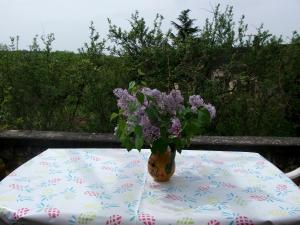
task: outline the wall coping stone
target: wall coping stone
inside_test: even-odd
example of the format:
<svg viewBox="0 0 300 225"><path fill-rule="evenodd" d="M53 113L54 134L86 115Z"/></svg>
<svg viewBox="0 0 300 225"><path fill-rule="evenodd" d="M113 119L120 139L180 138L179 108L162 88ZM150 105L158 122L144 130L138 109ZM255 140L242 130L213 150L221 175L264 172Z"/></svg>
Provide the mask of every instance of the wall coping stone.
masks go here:
<svg viewBox="0 0 300 225"><path fill-rule="evenodd" d="M0 133L0 146L7 147L16 147L23 146L47 148L90 148L121 147L120 143L114 135L110 133L82 133L72 132L50 131L22 130L8 130ZM247 136L199 136L192 139L191 144L188 149L224 150L257 152L275 150L286 150L291 151L300 150L300 137L269 137Z"/></svg>

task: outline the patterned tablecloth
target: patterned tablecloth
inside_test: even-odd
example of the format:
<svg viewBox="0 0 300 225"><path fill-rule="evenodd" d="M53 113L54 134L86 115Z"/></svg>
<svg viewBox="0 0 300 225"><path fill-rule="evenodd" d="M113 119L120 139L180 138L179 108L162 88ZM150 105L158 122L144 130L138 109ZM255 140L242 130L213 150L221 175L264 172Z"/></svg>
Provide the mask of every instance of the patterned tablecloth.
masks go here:
<svg viewBox="0 0 300 225"><path fill-rule="evenodd" d="M176 171L170 182L164 183L156 183L147 173L147 162L149 155L149 150L144 150L140 153L133 151L129 153L123 149L49 149L26 163L13 172L0 183L0 224L60 224L65 225L86 224L109 225L142 224L147 225L178 225L182 224L209 225L251 225L274 224L286 225L291 224L300 225L300 189L278 169L258 154L254 153L236 152L184 151L176 156Z"/></svg>

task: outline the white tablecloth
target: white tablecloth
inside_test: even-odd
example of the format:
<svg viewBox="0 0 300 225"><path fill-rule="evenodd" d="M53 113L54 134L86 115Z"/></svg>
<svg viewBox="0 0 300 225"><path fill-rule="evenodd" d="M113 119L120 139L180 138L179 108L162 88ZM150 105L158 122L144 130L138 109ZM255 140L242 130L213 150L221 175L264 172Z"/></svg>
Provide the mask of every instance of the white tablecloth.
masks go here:
<svg viewBox="0 0 300 225"><path fill-rule="evenodd" d="M295 225L300 225L300 189L277 168L258 154L241 152L201 151L184 151L176 156L176 172L168 183L156 183L147 173L147 161L150 154L149 150L143 150L141 154L134 150L129 153L123 149L49 149L26 163L13 172L0 183L0 224L52 224L73 225L77 224L118 225L134 224L149 225L177 225L184 224L207 225L260 225L264 224Z"/></svg>

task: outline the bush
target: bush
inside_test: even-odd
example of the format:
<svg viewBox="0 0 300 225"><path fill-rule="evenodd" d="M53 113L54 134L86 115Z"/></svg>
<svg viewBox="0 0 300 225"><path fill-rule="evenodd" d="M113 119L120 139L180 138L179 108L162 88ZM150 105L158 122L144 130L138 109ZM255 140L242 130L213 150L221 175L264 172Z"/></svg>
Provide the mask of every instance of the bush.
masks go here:
<svg viewBox="0 0 300 225"><path fill-rule="evenodd" d="M109 121L110 114L116 110L116 101L111 90L117 87L126 88L129 81L144 82L150 87L168 91L177 84L185 96L199 94L217 107L217 117L207 133L211 135L244 135L299 136L300 101L298 97L299 92L300 54L300 36L295 32L288 43L284 43L282 39L271 34L261 26L254 35L247 35L247 27L243 16L237 26L233 21L233 8L228 6L222 13L218 5L214 11L212 20L207 19L204 27L200 29L194 25L195 20L189 18L189 10L184 10L173 24L176 32L169 31L165 33L161 31L162 16L157 15L152 27L147 26L144 20L137 12L132 15L129 30L125 31L115 25L109 19L109 33L107 38L112 44L108 47L105 40L101 40L92 23L90 27L90 42L84 44L79 53L65 52L53 52L51 46L54 39L53 33L42 38L43 48L39 44L36 36L28 52L17 50L16 37L9 46L0 45L0 103L0 129L24 129L104 132L112 132L114 127Z"/></svg>

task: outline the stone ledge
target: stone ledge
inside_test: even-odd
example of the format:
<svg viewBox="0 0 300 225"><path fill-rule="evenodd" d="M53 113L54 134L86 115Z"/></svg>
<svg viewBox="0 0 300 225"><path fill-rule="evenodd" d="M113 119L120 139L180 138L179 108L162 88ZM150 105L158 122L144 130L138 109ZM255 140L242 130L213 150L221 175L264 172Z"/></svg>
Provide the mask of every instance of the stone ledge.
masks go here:
<svg viewBox="0 0 300 225"><path fill-rule="evenodd" d="M10 130L0 133L0 144L5 147L22 146L38 146L44 148L85 147L121 147L120 143L116 137L112 134L86 133L64 132L50 131ZM244 136L236 136L232 137L228 136L200 136L192 139L189 149L225 150L231 150L252 151L256 152L273 150L286 149L290 151L300 149L300 137L266 137Z"/></svg>
<svg viewBox="0 0 300 225"><path fill-rule="evenodd" d="M106 147L120 147L120 143L118 142L117 138L110 134L83 133L68 132L46 131L22 130L24 131L16 130L3 131L5 132L0 133L0 144L7 147L10 146L38 146L44 148L50 148L73 147L97 147L101 146Z"/></svg>

